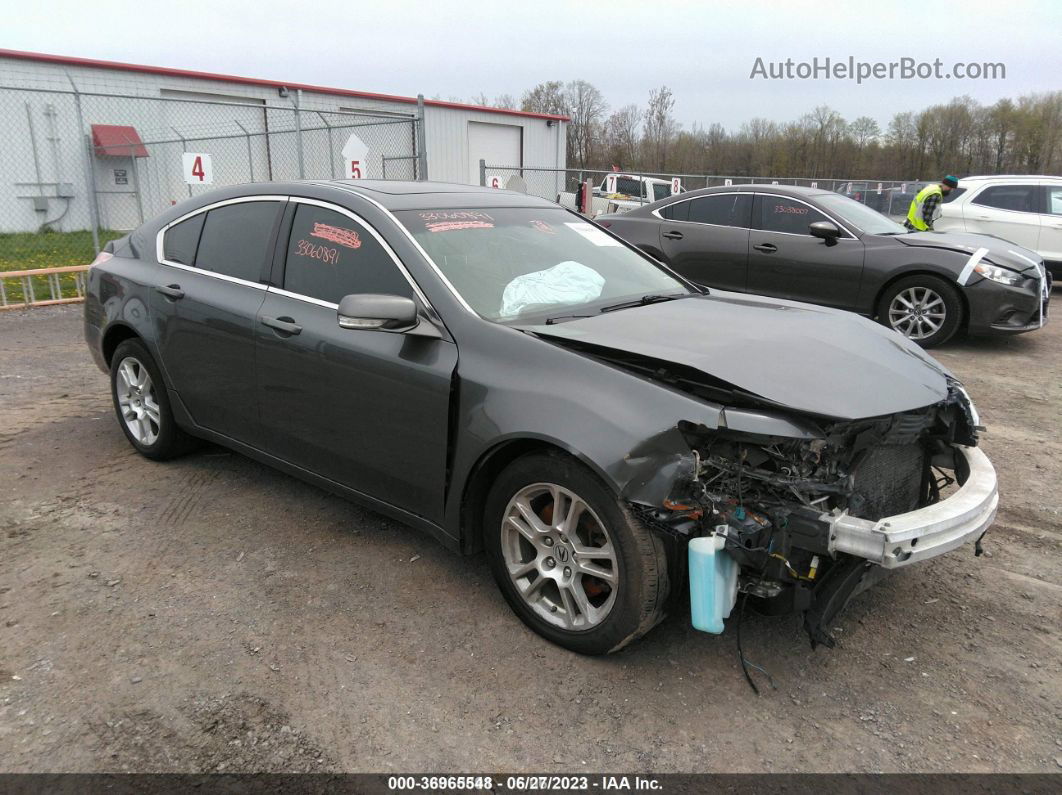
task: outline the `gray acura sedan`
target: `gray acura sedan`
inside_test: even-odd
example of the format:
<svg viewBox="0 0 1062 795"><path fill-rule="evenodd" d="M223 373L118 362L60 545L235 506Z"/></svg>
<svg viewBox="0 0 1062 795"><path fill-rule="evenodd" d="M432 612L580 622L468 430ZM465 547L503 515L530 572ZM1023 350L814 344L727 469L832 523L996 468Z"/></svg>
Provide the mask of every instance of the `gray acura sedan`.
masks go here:
<svg viewBox="0 0 1062 795"><path fill-rule="evenodd" d="M1002 239L985 235L933 232L912 233L880 213L844 195L817 189L772 185L743 185L705 189L675 196L620 214L598 216L598 222L694 281L707 286L809 302L854 311L876 319L926 348L942 344L962 328L973 334L1014 334L1041 328L1047 317L1051 281L1040 255Z"/></svg>
<svg viewBox="0 0 1062 795"><path fill-rule="evenodd" d="M444 184L340 181L255 184L227 188L187 200L107 247L89 271L84 334L97 365L108 374L119 426L134 448L151 459L168 459L208 439L426 531L459 552L485 551L505 600L529 627L558 644L585 654L615 651L658 624L672 600L689 596L694 626L719 633L739 598L769 613L802 613L813 643L830 643L829 623L850 598L883 574L979 540L994 517L998 500L994 469L976 445L979 420L968 395L948 371L903 337L849 313L788 301L744 296L698 287L618 238L552 203L511 192Z"/></svg>

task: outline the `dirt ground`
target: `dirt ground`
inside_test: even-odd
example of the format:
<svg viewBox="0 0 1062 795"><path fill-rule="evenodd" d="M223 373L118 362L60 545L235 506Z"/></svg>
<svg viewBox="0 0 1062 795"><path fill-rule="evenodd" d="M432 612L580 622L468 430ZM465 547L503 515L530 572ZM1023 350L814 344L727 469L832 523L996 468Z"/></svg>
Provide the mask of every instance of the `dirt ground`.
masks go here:
<svg viewBox="0 0 1062 795"><path fill-rule="evenodd" d="M934 354L964 380L990 430L982 443L1000 473L1001 511L980 559L967 548L896 574L859 598L836 622L837 649L811 651L797 620L745 616L745 654L773 675L775 690L761 676L759 697L743 682L732 627L720 637L695 632L684 615L673 616L640 642L610 658L580 658L526 631L498 595L484 558L460 558L419 533L225 450L211 447L174 462L157 464L135 455L116 425L105 377L92 365L82 339L77 306L0 314L0 771L683 771L1060 771L1062 762L1062 317L1039 332L1005 340L965 339Z"/></svg>

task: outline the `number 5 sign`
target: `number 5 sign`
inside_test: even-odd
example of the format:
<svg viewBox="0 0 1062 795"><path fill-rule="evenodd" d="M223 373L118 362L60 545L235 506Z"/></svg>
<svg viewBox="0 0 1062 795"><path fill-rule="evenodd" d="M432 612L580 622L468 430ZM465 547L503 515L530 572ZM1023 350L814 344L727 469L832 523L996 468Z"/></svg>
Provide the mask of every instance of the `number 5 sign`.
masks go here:
<svg viewBox="0 0 1062 795"><path fill-rule="evenodd" d="M213 178L211 155L204 153L184 153L182 158L183 162L183 173L184 181L189 184L212 184Z"/></svg>
<svg viewBox="0 0 1062 795"><path fill-rule="evenodd" d="M341 151L345 165L345 177L349 179L360 179L364 177L365 173L366 157L368 153L368 146L352 132Z"/></svg>

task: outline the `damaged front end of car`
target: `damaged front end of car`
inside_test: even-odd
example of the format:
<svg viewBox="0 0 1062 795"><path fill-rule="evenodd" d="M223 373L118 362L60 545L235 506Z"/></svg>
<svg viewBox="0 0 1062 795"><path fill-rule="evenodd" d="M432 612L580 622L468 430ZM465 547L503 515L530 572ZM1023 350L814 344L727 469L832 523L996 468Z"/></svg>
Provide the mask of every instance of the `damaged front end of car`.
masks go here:
<svg viewBox="0 0 1062 795"><path fill-rule="evenodd" d="M998 500L994 469L977 446L978 417L959 382L949 379L947 399L933 405L881 417L841 421L800 417L800 434L786 432L787 421L776 418L777 431L751 433L740 426L771 428L771 413L757 412L755 423L737 421L746 411L734 409L728 422L715 428L683 422L677 428L690 452L668 468L672 483L667 497L655 504L632 498L630 506L645 524L687 546L693 622L698 629L720 633L739 595L760 612L775 615L802 613L812 645L834 646L828 627L851 598L892 570L948 551L972 539L979 541L994 516Z"/></svg>

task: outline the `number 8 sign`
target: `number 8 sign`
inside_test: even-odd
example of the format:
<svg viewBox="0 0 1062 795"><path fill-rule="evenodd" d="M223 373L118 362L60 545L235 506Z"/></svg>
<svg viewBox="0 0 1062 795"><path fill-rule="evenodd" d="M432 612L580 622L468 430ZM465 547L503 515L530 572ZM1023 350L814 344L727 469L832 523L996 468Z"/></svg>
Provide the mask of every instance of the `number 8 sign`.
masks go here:
<svg viewBox="0 0 1062 795"><path fill-rule="evenodd" d="M211 155L204 153L183 153L182 160L184 182L191 184L212 184L213 178Z"/></svg>

